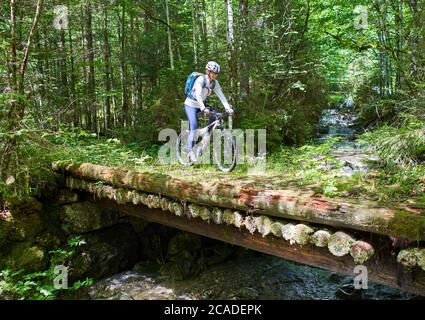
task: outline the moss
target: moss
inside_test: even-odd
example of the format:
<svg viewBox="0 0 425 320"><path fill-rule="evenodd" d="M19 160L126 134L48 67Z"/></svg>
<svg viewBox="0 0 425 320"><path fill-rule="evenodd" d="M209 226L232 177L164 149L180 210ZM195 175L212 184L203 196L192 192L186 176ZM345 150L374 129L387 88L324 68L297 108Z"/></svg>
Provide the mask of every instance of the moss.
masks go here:
<svg viewBox="0 0 425 320"><path fill-rule="evenodd" d="M312 243L318 247L327 247L329 240L331 236L330 232L329 232L325 230L318 230L312 235L311 239Z"/></svg>
<svg viewBox="0 0 425 320"><path fill-rule="evenodd" d="M416 253L417 249L418 248L410 248L408 249L404 249L400 251L397 257L397 262L408 268L412 268L416 266L417 266L418 261Z"/></svg>
<svg viewBox="0 0 425 320"><path fill-rule="evenodd" d="M201 207L195 204L189 204L188 206L188 210L189 214L192 218L196 218L200 215Z"/></svg>
<svg viewBox="0 0 425 320"><path fill-rule="evenodd" d="M246 216L244 221L244 225L247 230L252 234L257 230L257 219L260 217L256 217L249 215L251 216Z"/></svg>
<svg viewBox="0 0 425 320"><path fill-rule="evenodd" d="M0 215L0 248L8 242L8 238L10 233L12 229L12 225L11 222L5 219Z"/></svg>
<svg viewBox="0 0 425 320"><path fill-rule="evenodd" d="M174 208L174 203L171 199L168 203L168 211L172 212L170 213L175 213Z"/></svg>
<svg viewBox="0 0 425 320"><path fill-rule="evenodd" d="M127 190L122 188L118 188L117 190L116 188L116 194L115 199L116 197L116 202L119 204L125 204L127 201Z"/></svg>
<svg viewBox="0 0 425 320"><path fill-rule="evenodd" d="M265 216L261 216L257 221L257 229L260 234L264 237L271 233L271 230L273 222L269 217Z"/></svg>
<svg viewBox="0 0 425 320"><path fill-rule="evenodd" d="M86 232L92 231L104 228L116 224L119 220L119 216L116 212L109 210L103 210L91 202L81 202L63 206L60 215L61 221L69 226L69 232L81 233Z"/></svg>
<svg viewBox="0 0 425 320"><path fill-rule="evenodd" d="M8 255L0 262L0 266L16 270L23 269L28 272L32 272L44 270L47 266L46 252L41 246L35 245L28 241L29 242L20 242L13 245Z"/></svg>
<svg viewBox="0 0 425 320"><path fill-rule="evenodd" d="M139 204L147 205L147 200L148 194L144 193L137 193L138 200Z"/></svg>
<svg viewBox="0 0 425 320"><path fill-rule="evenodd" d="M311 242L311 236L314 232L314 229L306 225L302 224L297 224L294 228L292 234L292 240L301 245L305 245Z"/></svg>
<svg viewBox="0 0 425 320"><path fill-rule="evenodd" d="M356 241L352 246L350 250L350 254L354 259L355 263L360 264L362 264L373 256L374 252L374 250L372 246L368 243L363 241Z"/></svg>
<svg viewBox="0 0 425 320"><path fill-rule="evenodd" d="M339 231L338 231L331 236L329 240L328 247L329 251L334 255L340 257L345 255L349 253L351 249L351 246L354 244L355 240L349 235L343 232Z"/></svg>
<svg viewBox="0 0 425 320"><path fill-rule="evenodd" d="M389 222L388 226L389 230L389 235L399 237L403 237L416 240L425 240L425 215L423 212L420 214L413 214L406 211L396 210L393 218Z"/></svg>
<svg viewBox="0 0 425 320"><path fill-rule="evenodd" d="M160 208L161 206L160 201L160 197L156 195L153 195L152 198L152 207L155 208Z"/></svg>
<svg viewBox="0 0 425 320"><path fill-rule="evenodd" d="M51 250L59 248L60 246L64 241L64 239L62 239L62 235L56 232L47 231L37 236L36 241L36 243L49 250Z"/></svg>
<svg viewBox="0 0 425 320"><path fill-rule="evenodd" d="M73 203L78 202L78 194L67 189L61 189L57 198L57 203L62 205L65 204Z"/></svg>
<svg viewBox="0 0 425 320"><path fill-rule="evenodd" d="M233 221L233 225L234 225L238 228L240 229L241 227L244 223L244 218L238 211L234 211L233 215L234 215Z"/></svg>
<svg viewBox="0 0 425 320"><path fill-rule="evenodd" d="M146 199L146 204L148 207L149 208L154 208L154 195L150 194L149 194Z"/></svg>
<svg viewBox="0 0 425 320"><path fill-rule="evenodd" d="M205 221L210 221L212 217L212 214L210 208L205 206L202 206L200 209L199 213L199 217L203 219Z"/></svg>
<svg viewBox="0 0 425 320"><path fill-rule="evenodd" d="M168 198L162 197L160 200L160 205L162 210L164 211L168 211L169 206L169 202L170 202Z"/></svg>
<svg viewBox="0 0 425 320"><path fill-rule="evenodd" d="M271 226L271 232L274 236L278 237L282 237L282 232L283 226L284 224L280 222L273 222Z"/></svg>
<svg viewBox="0 0 425 320"><path fill-rule="evenodd" d="M16 241L20 241L33 239L42 232L44 228L43 223L39 214L31 214L24 216L18 216L13 219L13 229L9 236L10 239Z"/></svg>
<svg viewBox="0 0 425 320"><path fill-rule="evenodd" d="M225 209L223 212L223 221L228 225L229 225L233 224L234 220L234 218L233 211L230 209Z"/></svg>
<svg viewBox="0 0 425 320"><path fill-rule="evenodd" d="M174 212L176 216L182 216L184 214L184 210L183 206L179 203L178 202L174 202L173 205L173 212Z"/></svg>
<svg viewBox="0 0 425 320"><path fill-rule="evenodd" d="M419 267L421 267L425 272L425 249L418 249L416 252L417 262Z"/></svg>
<svg viewBox="0 0 425 320"><path fill-rule="evenodd" d="M7 205L9 209L13 216L18 215L25 215L29 214L40 213L43 209L43 205L36 199L32 197L29 197L25 198L8 198L7 201Z"/></svg>

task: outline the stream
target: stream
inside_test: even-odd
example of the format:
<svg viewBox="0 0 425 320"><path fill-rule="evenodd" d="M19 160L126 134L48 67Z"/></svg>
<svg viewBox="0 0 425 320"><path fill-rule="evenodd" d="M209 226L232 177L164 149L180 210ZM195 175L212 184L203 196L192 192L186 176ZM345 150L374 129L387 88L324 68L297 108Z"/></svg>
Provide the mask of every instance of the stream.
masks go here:
<svg viewBox="0 0 425 320"><path fill-rule="evenodd" d="M381 285L372 283L368 283L368 289L354 290L352 278L340 275L330 271L299 264L249 250L239 249L233 257L219 264L211 266L198 275L185 280L175 280L167 274L160 274L158 264L146 262L137 263L133 269L97 282L86 290L84 299L150 300L197 300L202 299L237 300L241 299L248 300L349 300L405 300L416 299L414 295Z"/></svg>
<svg viewBox="0 0 425 320"><path fill-rule="evenodd" d="M133 269L99 281L84 290L83 299L155 300L222 299L230 300L235 299L329 300L374 299L384 300L388 299L395 300L417 299L414 295L381 285L369 283L367 289L355 290L353 285L354 273L352 277L342 276L333 272L288 261L242 248L238 248L229 258L217 264L210 266L197 275L185 280L174 280L172 276L159 271L161 265L151 262L138 262ZM354 141L355 131L354 126L356 118L353 102L347 99L344 103L333 108L323 110L318 137L318 144L332 137L338 136L342 138L335 148L334 154L343 164L340 174L349 176L358 171L367 170L367 165L361 161L365 159L373 160L374 158L362 152L361 148Z"/></svg>

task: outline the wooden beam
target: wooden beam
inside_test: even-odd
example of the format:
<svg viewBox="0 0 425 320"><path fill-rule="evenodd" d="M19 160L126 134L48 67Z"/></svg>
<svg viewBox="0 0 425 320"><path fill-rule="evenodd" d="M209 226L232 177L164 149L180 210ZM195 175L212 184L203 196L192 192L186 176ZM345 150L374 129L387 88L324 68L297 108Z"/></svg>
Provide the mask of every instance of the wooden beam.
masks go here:
<svg viewBox="0 0 425 320"><path fill-rule="evenodd" d="M138 217L149 221L225 242L300 263L332 271L349 276L355 277L354 270L355 264L351 256L337 257L333 256L326 248L319 248L311 245L301 246L296 244L290 245L288 241L271 236L263 237L257 233L252 235L245 229L240 230L235 227L221 224L208 223L199 218L193 219L175 216L174 214L158 209L150 209L143 205L120 205L110 200L97 200L98 204L103 207L116 210L128 215ZM368 280L419 295L425 295L425 272L421 270L408 271L397 264L396 257L388 253L376 255L364 264L368 271Z"/></svg>
<svg viewBox="0 0 425 320"><path fill-rule="evenodd" d="M209 181L195 182L174 177L164 174L148 172L135 172L120 168L116 168L84 163L73 163L69 161L59 161L52 164L53 170L75 177L90 181L101 181L115 187L132 189L167 196L175 199L204 205L235 209L250 213L255 213L332 226L336 228L352 229L396 237L403 237L415 240L425 240L425 210L421 208L410 208L386 207L370 201L358 201L347 199L327 198L321 195L317 195L311 190L297 190L291 189L267 190L259 188L254 188L237 181L230 183L213 182Z"/></svg>

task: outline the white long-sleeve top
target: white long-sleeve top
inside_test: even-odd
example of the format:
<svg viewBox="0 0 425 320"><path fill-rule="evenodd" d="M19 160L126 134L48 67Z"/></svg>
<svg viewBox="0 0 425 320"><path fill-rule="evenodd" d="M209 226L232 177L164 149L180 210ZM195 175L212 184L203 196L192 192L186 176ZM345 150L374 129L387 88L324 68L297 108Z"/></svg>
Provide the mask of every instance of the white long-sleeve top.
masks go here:
<svg viewBox="0 0 425 320"><path fill-rule="evenodd" d="M194 96L196 100L187 97L184 104L191 107L199 108L202 112L205 108L204 102L211 93L211 88L210 90L212 84L207 76L199 76L195 81L192 89L194 89ZM218 81L219 80L215 80L215 85L213 90L216 94L220 100L226 110L226 111L231 108L226 98L223 93L220 85ZM204 85L204 81L208 81L205 87Z"/></svg>

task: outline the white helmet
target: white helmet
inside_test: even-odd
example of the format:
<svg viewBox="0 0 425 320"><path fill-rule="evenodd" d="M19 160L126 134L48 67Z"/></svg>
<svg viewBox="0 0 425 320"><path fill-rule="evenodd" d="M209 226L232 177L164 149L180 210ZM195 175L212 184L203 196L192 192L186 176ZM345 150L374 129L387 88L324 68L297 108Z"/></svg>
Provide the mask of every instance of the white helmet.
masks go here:
<svg viewBox="0 0 425 320"><path fill-rule="evenodd" d="M213 61L209 61L206 66L206 68L207 70L215 72L215 73L219 73L220 71L220 65Z"/></svg>

